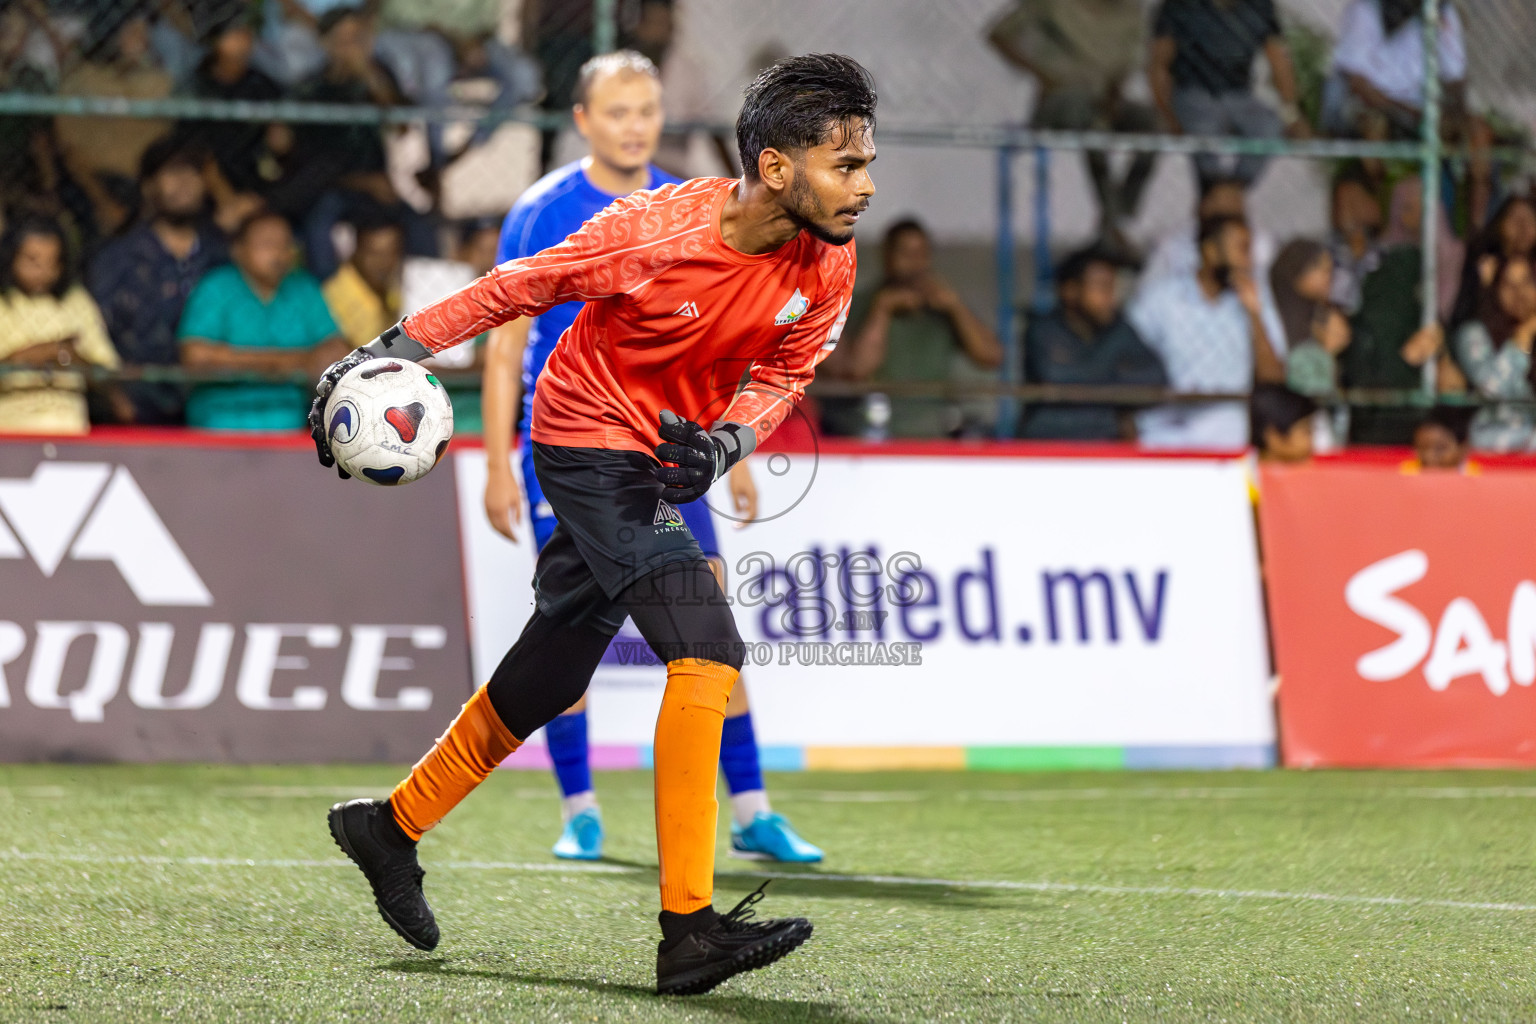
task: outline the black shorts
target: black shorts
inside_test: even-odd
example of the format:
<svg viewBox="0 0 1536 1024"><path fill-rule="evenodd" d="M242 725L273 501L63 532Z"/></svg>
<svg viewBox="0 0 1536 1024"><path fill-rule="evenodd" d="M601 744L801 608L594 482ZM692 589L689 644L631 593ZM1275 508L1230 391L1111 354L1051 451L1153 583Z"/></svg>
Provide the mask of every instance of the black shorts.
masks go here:
<svg viewBox="0 0 1536 1024"><path fill-rule="evenodd" d="M706 560L704 554L677 509L663 498L663 486L653 475L658 462L640 452L555 446L532 442L536 475L559 524L537 558L534 581L537 606L546 616L568 622L591 622L610 634L616 633L627 615L614 604L619 595L638 580L665 565Z"/></svg>

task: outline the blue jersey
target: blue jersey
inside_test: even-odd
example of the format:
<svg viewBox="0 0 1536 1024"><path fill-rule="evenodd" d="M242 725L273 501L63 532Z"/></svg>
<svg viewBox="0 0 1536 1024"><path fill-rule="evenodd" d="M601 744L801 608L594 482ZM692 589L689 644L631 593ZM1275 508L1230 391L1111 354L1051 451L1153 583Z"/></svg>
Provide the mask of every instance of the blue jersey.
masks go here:
<svg viewBox="0 0 1536 1024"><path fill-rule="evenodd" d="M498 246L497 263L532 256L565 240L586 222L621 196L606 193L593 186L577 160L544 176L521 195L506 217ZM525 432L531 419L535 383L562 334L573 324L584 303L574 301L558 305L533 319L523 359L523 406L519 426ZM648 189L682 181L652 165Z"/></svg>

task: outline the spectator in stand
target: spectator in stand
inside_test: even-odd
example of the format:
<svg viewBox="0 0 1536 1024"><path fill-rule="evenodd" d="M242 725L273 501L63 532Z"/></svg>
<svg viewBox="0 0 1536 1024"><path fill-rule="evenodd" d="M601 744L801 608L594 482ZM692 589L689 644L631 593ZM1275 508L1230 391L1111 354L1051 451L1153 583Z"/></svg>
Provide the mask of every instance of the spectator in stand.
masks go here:
<svg viewBox="0 0 1536 1024"><path fill-rule="evenodd" d="M1253 270L1250 232L1244 219L1219 214L1202 222L1199 235L1201 264L1193 274L1166 277L1143 289L1129 308L1128 317L1142 339L1161 357L1172 389L1184 393L1248 393L1256 381L1273 384L1284 380L1284 366L1268 336ZM1247 424L1243 402L1228 401L1160 407L1138 414L1139 438L1145 447L1223 450L1242 448L1247 439Z"/></svg>
<svg viewBox="0 0 1536 1024"><path fill-rule="evenodd" d="M1477 317L1460 326L1455 335L1456 356L1477 394L1493 404L1484 404L1472 422L1471 436L1474 449L1504 453L1531 450L1536 439L1536 411L1529 405L1507 404L1512 401L1530 403L1536 396L1530 381L1532 344L1536 337L1536 286L1531 259L1519 256L1499 259Z"/></svg>
<svg viewBox="0 0 1536 1024"><path fill-rule="evenodd" d="M1221 216L1239 218L1250 224L1252 275L1258 286L1268 335L1278 345L1285 335L1270 289L1270 274L1278 249L1278 242L1271 233L1248 220L1246 208L1247 188L1242 182L1234 178L1215 178L1202 183L1194 218L1186 226L1175 229L1159 240L1145 266L1137 290L1144 290L1167 277L1190 277L1198 272L1201 262L1200 248L1198 238L1200 225L1211 218Z"/></svg>
<svg viewBox="0 0 1536 1024"><path fill-rule="evenodd" d="M931 237L918 220L904 219L888 228L883 244L883 276L877 288L855 291L842 341L821 367L831 379L890 382L954 380L964 364L990 372L1002 365L1003 349L995 334L966 307L954 289L933 270ZM889 407L889 435L902 438L938 438L957 435L965 427L963 411L953 402L942 398L894 397Z"/></svg>
<svg viewBox="0 0 1536 1024"><path fill-rule="evenodd" d="M175 366L181 361L176 329L193 286L213 267L228 261L225 237L208 219L208 198L202 175L203 156L168 139L155 142L145 153L140 180L145 219L104 247L88 267L87 284L102 312L115 347L128 366ZM126 382L120 387L131 408L131 422L153 425L180 424L183 420L186 391L176 383Z"/></svg>
<svg viewBox="0 0 1536 1024"><path fill-rule="evenodd" d="M300 374L311 378L349 350L327 307L318 281L304 270L295 269L294 237L286 220L274 212L256 213L240 227L232 242L233 264L212 269L196 286L188 299L179 329L182 363L189 368L243 371L259 374ZM310 403L309 385L294 383L238 383L195 386L187 404L187 423L193 427L228 430L287 430L303 428Z"/></svg>
<svg viewBox="0 0 1536 1024"><path fill-rule="evenodd" d="M57 149L49 118L25 115L0 115L0 221L9 213L26 212L55 215L60 212ZM65 48L48 19L42 0L0 0L0 94L41 94L53 91L58 58Z"/></svg>
<svg viewBox="0 0 1536 1024"><path fill-rule="evenodd" d="M1342 16L1334 49L1333 73L1324 87L1322 119L1324 128L1332 134L1376 140L1397 139L1418 140L1421 134L1425 69L1420 0L1352 0ZM1442 90L1442 134L1447 141L1470 144L1476 152L1470 166L1472 190L1470 210L1475 224L1485 215L1491 180L1491 163L1485 151L1493 142L1491 129L1484 120L1471 114L1467 102L1467 58L1461 17L1452 3L1443 3L1438 41L1438 67ZM1380 179L1382 167L1379 161L1367 161L1374 182Z"/></svg>
<svg viewBox="0 0 1536 1024"><path fill-rule="evenodd" d="M1464 471L1473 468L1468 461L1470 450L1469 439L1470 425L1476 408L1469 406L1435 406L1418 424L1413 433L1413 445L1415 452L1415 469Z"/></svg>
<svg viewBox="0 0 1536 1024"><path fill-rule="evenodd" d="M989 43L1008 63L1036 79L1037 93L1032 127L1039 129L1151 133L1157 130L1157 118L1150 106L1127 99L1124 90L1127 80L1138 71L1147 44L1142 0L1017 0L989 32ZM1115 181L1108 154L1094 150L1084 154L1099 205L1099 236L1104 245L1119 255L1131 252L1123 226L1135 217L1155 165L1156 153L1134 154L1122 179Z"/></svg>
<svg viewBox="0 0 1536 1024"><path fill-rule="evenodd" d="M1491 221L1469 240L1462 266L1460 284L1450 319L1452 332L1476 316L1483 303L1483 295L1490 286L1500 259L1519 257L1536 259L1536 202L1530 195L1517 195L1509 198L1502 204Z"/></svg>
<svg viewBox="0 0 1536 1024"><path fill-rule="evenodd" d="M1255 386L1249 404L1250 442L1257 450L1260 461L1289 464L1301 464L1311 461L1314 453L1313 424L1318 408L1313 400L1282 385L1261 383Z"/></svg>
<svg viewBox="0 0 1536 1024"><path fill-rule="evenodd" d="M1351 332L1348 320L1330 300L1334 267L1332 256L1321 243L1297 239L1283 247L1271 271L1271 286L1285 333L1287 385L1294 391L1316 398L1337 394L1339 386L1338 356L1350 345Z"/></svg>
<svg viewBox="0 0 1536 1024"><path fill-rule="evenodd" d="M547 112L563 115L572 109L580 68L593 56L594 9L593 0L523 0L520 11L521 27L519 38L543 69L545 91L541 106ZM559 132L554 129L545 129L542 134L541 165L546 171L552 169Z"/></svg>
<svg viewBox="0 0 1536 1024"><path fill-rule="evenodd" d="M162 119L89 116L57 117L55 130L64 166L88 202L87 215L95 237L113 234L129 221L137 204L137 177L144 152L154 140L167 133L172 123ZM59 89L64 95L137 99L163 99L171 94L172 77L157 65L150 47L149 19L136 15L124 21L113 36L102 43L97 54L66 75Z"/></svg>
<svg viewBox="0 0 1536 1024"><path fill-rule="evenodd" d="M1381 242L1383 215L1380 203L1368 183L1358 175L1347 174L1338 178L1333 185L1331 208L1332 227L1329 248L1335 267L1332 296L1335 303L1349 315L1355 314L1360 306L1364 279L1379 267L1382 254Z"/></svg>
<svg viewBox="0 0 1536 1024"><path fill-rule="evenodd" d="M74 276L64 233L56 222L30 216L22 218L0 237L0 363L36 369L0 374L0 433L83 434L90 430L85 379L73 367L89 364L114 369L119 363L95 303Z"/></svg>
<svg viewBox="0 0 1536 1024"><path fill-rule="evenodd" d="M270 136L289 132L287 127L248 121L215 120L183 122L177 133L189 147L205 150L213 160L208 170L208 186L219 207L231 213L220 222L228 231L256 210L253 201L268 184L262 166L270 163ZM192 97L211 100L269 102L283 98L283 91L274 79L251 65L256 39L252 21L255 8L235 8L205 33L207 53L195 67L185 91Z"/></svg>
<svg viewBox="0 0 1536 1024"><path fill-rule="evenodd" d="M1382 234L1383 266L1395 253L1410 249L1421 257L1424 199L1422 179L1416 174L1398 180L1391 193L1386 231ZM1452 315L1467 248L1455 233L1444 205L1435 202L1436 224L1435 238L1437 274L1435 308L1441 320Z"/></svg>
<svg viewBox="0 0 1536 1024"><path fill-rule="evenodd" d="M408 251L416 255L436 255L436 242L433 225L398 198L388 178L383 134L378 126L319 124L294 128L292 151L286 155L286 174L267 197L274 207L303 225L305 258L311 272L326 279L340 267L330 234L338 221L389 216L400 222L405 232ZM322 71L294 91L297 99L320 103L395 105L403 99L389 70L373 57L373 35L368 18L356 7L337 7L326 12L318 22L328 61Z"/></svg>
<svg viewBox="0 0 1536 1024"><path fill-rule="evenodd" d="M403 234L398 224L386 219L356 223L356 244L353 254L323 286L325 300L349 347L359 347L368 343L401 318L401 274L403 258Z"/></svg>
<svg viewBox="0 0 1536 1024"><path fill-rule="evenodd" d="M1363 279L1359 309L1351 319L1352 342L1341 358L1342 383L1351 388L1410 390L1422 388L1424 363L1437 360L1437 383L1442 393L1464 390L1466 382L1444 347L1444 333L1438 321L1424 327L1421 293L1422 261L1419 232L1422 213L1422 188L1419 178L1405 178L1395 189L1388 229L1381 239L1383 247L1378 267ZM1361 406L1351 410L1350 437L1353 443L1403 445L1411 443L1418 416L1413 409ZM1442 269L1449 268L1449 280L1442 276L1442 296L1453 296L1460 263L1460 245L1452 235L1442 207L1438 209L1441 223L1437 245Z"/></svg>
<svg viewBox="0 0 1536 1024"><path fill-rule="evenodd" d="M1147 79L1167 130L1175 134L1208 135L1236 135L1251 138L1278 138L1286 133L1303 138L1309 129L1299 110L1295 71L1283 36L1273 0L1163 0L1155 16ZM1248 185L1254 183L1267 165L1266 156L1244 155L1226 168L1227 157L1204 153L1193 160L1201 182L1230 175ZM1282 103L1279 114L1254 95L1252 71L1255 57L1262 50L1269 64L1272 80Z"/></svg>
<svg viewBox="0 0 1536 1024"><path fill-rule="evenodd" d="M1025 381L1046 384L1165 387L1168 379L1157 356L1145 345L1122 314L1118 294L1118 269L1114 258L1100 250L1088 249L1072 254L1058 266L1056 274L1057 307L1050 313L1031 320L1024 337ZM1110 405L1048 404L1027 408L1020 436L1033 439L1103 441L1135 438L1134 421Z"/></svg>

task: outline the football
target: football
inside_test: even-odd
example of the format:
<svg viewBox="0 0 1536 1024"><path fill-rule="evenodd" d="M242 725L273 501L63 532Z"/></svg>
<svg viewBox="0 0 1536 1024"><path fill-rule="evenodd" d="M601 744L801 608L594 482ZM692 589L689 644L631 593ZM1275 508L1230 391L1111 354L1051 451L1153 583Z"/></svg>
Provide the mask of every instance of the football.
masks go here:
<svg viewBox="0 0 1536 1024"><path fill-rule="evenodd" d="M410 483L426 475L439 462L449 445L453 430L452 407L442 384L430 371L409 360L381 358L363 362L349 371L336 385L327 402L325 419L330 446L339 466L352 475L379 485L394 486Z"/></svg>

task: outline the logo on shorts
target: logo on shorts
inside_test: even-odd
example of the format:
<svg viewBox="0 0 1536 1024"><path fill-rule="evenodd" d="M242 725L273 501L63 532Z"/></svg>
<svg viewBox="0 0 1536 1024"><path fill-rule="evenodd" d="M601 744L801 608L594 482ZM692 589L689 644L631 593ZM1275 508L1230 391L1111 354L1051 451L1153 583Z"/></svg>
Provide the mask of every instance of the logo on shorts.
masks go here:
<svg viewBox="0 0 1536 1024"><path fill-rule="evenodd" d="M668 525L681 526L685 523L680 512L673 506L662 500L658 500L658 504L652 526Z"/></svg>
<svg viewBox="0 0 1536 1024"><path fill-rule="evenodd" d="M774 321L776 326L780 326L792 324L799 320L803 315L808 307L808 302L797 288L790 299L779 312Z"/></svg>

